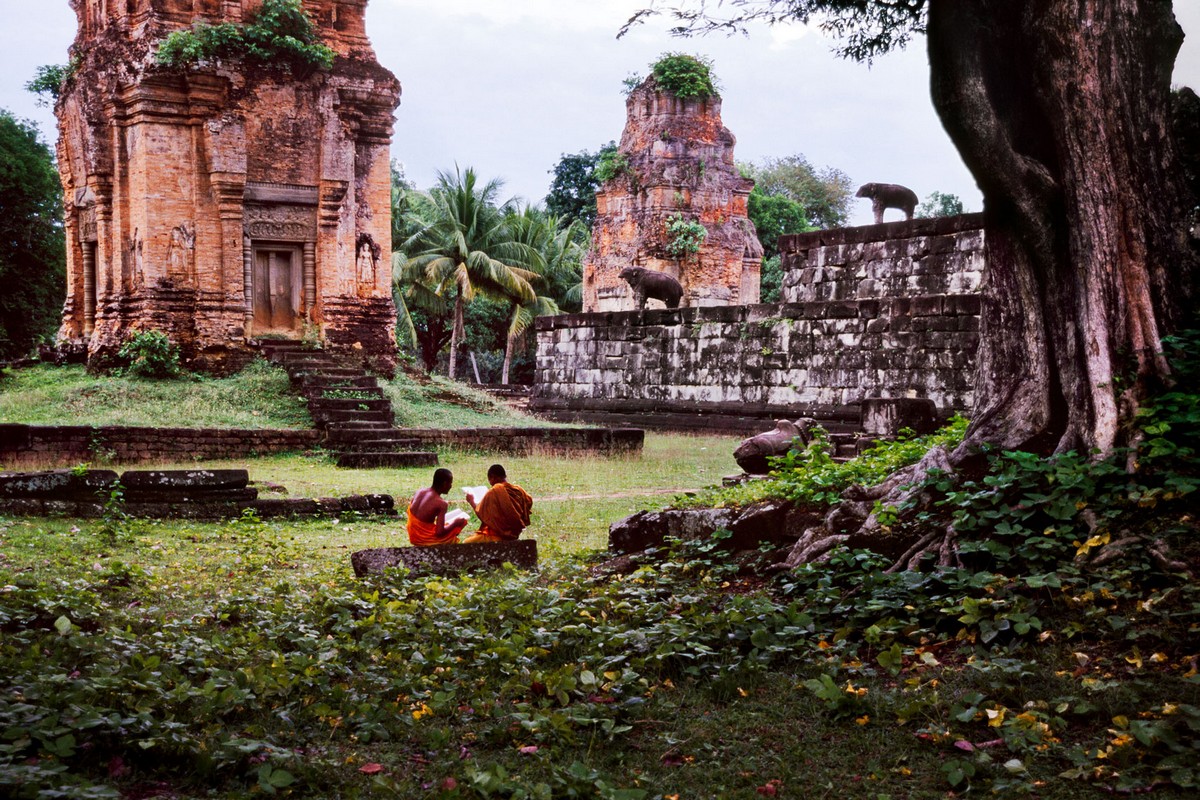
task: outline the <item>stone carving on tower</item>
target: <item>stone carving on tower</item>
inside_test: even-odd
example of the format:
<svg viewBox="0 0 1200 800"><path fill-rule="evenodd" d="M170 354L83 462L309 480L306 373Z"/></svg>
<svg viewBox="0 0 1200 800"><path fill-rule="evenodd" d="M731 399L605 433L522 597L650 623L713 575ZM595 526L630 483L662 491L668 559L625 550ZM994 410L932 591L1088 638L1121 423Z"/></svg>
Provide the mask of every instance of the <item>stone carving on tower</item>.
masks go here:
<svg viewBox="0 0 1200 800"><path fill-rule="evenodd" d="M635 88L627 99L627 121L616 156L616 174L597 189L597 213L590 250L584 264L584 311L597 312L635 309L633 292L620 275L625 267L639 267L666 273L678 280L684 289L683 306L736 305L758 303L762 250L753 224L747 217L747 203L754 181L741 176L734 163L735 136L722 124L720 96L681 99L661 89L652 75ZM697 252L679 254L668 227L673 220L703 225L705 234Z"/></svg>
<svg viewBox="0 0 1200 800"><path fill-rule="evenodd" d="M389 269L362 269L361 253L368 252L374 264L390 264L390 141L401 85L376 59L365 30L366 0L302 0L318 34L335 55L331 69L298 70L224 57L185 67L166 67L156 61L157 48L169 34L199 24L240 23L253 19L264 0L71 0L80 24L71 53L75 67L56 106L60 133L58 160L67 200L68 290L59 340L101 366L133 331L154 328L166 332L196 367L218 372L236 369L250 357L249 342L263 336L317 339L330 349L362 354L378 370L394 369L395 318Z"/></svg>

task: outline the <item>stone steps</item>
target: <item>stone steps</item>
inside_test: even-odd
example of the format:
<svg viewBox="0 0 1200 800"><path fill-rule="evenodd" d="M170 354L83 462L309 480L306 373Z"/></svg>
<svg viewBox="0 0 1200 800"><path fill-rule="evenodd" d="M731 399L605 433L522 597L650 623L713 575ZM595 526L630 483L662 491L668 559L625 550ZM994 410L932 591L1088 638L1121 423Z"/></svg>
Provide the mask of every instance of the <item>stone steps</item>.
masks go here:
<svg viewBox="0 0 1200 800"><path fill-rule="evenodd" d="M420 442L395 433L393 409L377 379L360 368L348 366L346 361L322 352L306 349L301 343L260 342L260 349L267 358L287 369L292 382L306 398L314 424L326 433L325 447L334 455L338 467L353 469L394 468L424 468L438 466L437 452L416 450Z"/></svg>

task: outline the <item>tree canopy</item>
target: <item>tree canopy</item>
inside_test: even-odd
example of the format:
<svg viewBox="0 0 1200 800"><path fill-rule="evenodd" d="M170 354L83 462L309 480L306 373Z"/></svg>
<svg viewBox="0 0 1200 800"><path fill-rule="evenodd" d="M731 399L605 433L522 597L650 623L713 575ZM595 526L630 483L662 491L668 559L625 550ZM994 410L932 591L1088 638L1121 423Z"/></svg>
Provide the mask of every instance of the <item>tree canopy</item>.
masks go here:
<svg viewBox="0 0 1200 800"><path fill-rule="evenodd" d="M547 212L561 218L567 223L579 221L589 232L597 215L595 193L601 182L596 175L596 169L606 154L615 154L617 150L616 143L611 141L594 153L584 150L574 154L564 154L550 172L553 178L545 203Z"/></svg>
<svg viewBox="0 0 1200 800"><path fill-rule="evenodd" d="M16 119L7 110L0 110L0 282L6 289L0 293L0 359L25 355L37 344L51 339L58 324L65 290L65 248L62 221L62 190L51 152L39 139L38 131L34 124Z"/></svg>

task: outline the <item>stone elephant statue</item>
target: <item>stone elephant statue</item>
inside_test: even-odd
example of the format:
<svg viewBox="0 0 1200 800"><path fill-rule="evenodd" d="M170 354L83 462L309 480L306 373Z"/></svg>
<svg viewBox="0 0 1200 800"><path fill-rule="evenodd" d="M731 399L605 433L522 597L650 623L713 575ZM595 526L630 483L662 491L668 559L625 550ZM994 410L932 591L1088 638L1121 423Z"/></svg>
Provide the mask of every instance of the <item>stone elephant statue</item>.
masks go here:
<svg viewBox="0 0 1200 800"><path fill-rule="evenodd" d="M747 474L764 475L770 471L769 458L782 456L795 446L802 447L807 446L812 439L811 429L816 425L816 420L809 418L803 418L793 422L786 420L777 420L775 429L744 439L734 452L734 457L738 464Z"/></svg>
<svg viewBox="0 0 1200 800"><path fill-rule="evenodd" d="M876 224L882 223L885 209L894 208L904 212L907 220L912 220L915 209L919 202L917 195L910 189L901 185L877 183L868 183L857 189L856 198L871 198Z"/></svg>
<svg viewBox="0 0 1200 800"><path fill-rule="evenodd" d="M663 301L667 308L674 309L679 307L683 294L683 289L680 283L673 277L664 273L640 267L627 267L620 272L619 276L633 288L635 304L638 310L643 310L647 299L655 299Z"/></svg>

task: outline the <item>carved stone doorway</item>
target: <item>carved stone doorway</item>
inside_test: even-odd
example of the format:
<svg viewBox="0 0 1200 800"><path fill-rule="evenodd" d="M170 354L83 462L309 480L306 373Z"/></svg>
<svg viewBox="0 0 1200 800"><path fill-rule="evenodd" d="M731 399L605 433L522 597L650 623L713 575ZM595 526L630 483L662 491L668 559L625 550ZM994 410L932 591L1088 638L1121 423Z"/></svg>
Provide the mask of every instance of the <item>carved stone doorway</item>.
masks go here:
<svg viewBox="0 0 1200 800"><path fill-rule="evenodd" d="M302 326L302 294L303 282L301 248L282 246L255 246L253 256L253 319L255 331L261 333L292 333L300 330Z"/></svg>

